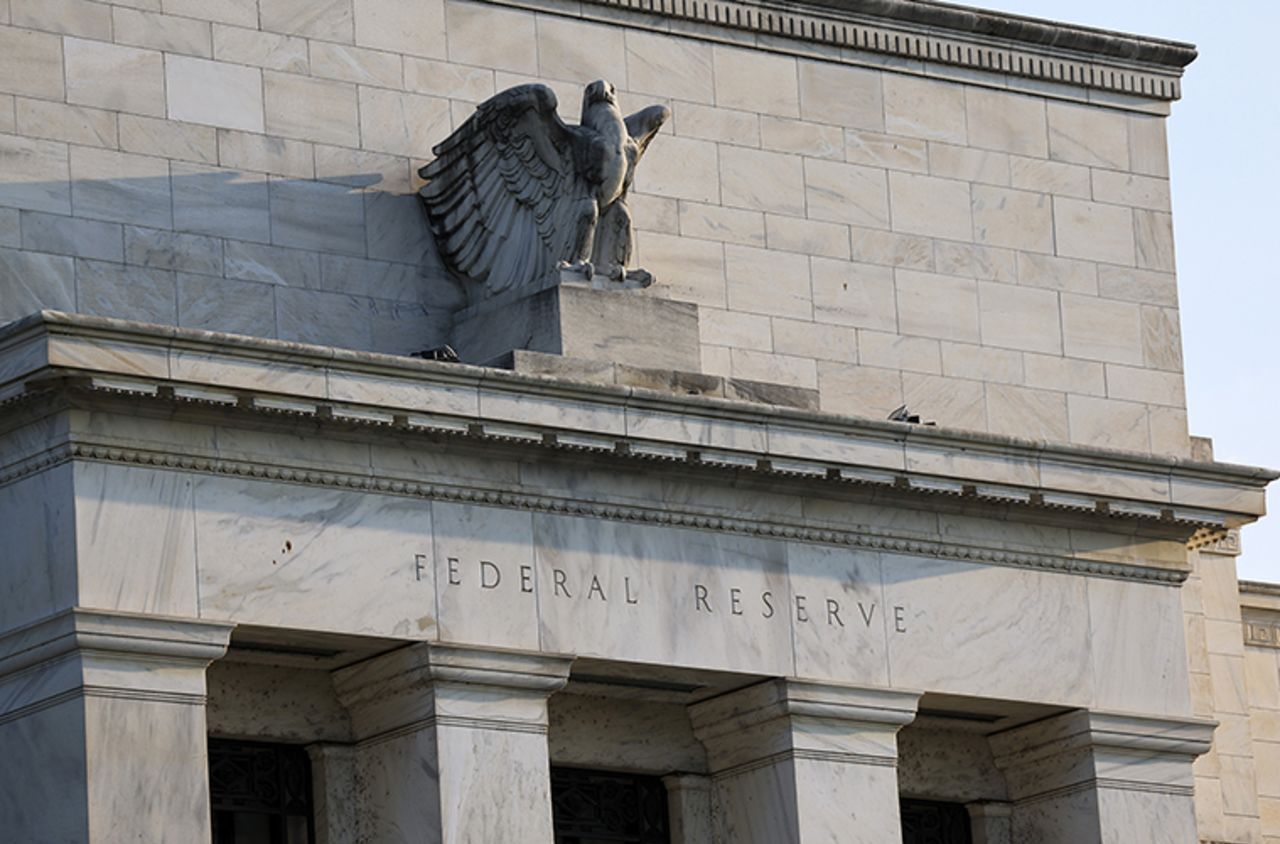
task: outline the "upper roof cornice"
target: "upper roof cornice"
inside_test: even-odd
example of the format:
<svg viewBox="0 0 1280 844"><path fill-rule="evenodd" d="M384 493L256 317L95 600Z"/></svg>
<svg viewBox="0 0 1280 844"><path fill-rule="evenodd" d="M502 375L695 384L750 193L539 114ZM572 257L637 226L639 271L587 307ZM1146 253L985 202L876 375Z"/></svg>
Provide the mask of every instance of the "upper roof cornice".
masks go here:
<svg viewBox="0 0 1280 844"><path fill-rule="evenodd" d="M808 0L811 5L845 12L851 15L879 17L939 29L1021 43L1031 47L1044 47L1078 52L1171 68L1183 68L1197 57L1196 47L1192 44L1052 21L966 6L918 0Z"/></svg>
<svg viewBox="0 0 1280 844"><path fill-rule="evenodd" d="M1195 45L968 7L918 0L605 0L581 0L582 15L590 17L593 6L647 14L840 49L981 71L1163 101L1179 99L1181 70L1197 57ZM499 0L508 4L547 9L540 0Z"/></svg>

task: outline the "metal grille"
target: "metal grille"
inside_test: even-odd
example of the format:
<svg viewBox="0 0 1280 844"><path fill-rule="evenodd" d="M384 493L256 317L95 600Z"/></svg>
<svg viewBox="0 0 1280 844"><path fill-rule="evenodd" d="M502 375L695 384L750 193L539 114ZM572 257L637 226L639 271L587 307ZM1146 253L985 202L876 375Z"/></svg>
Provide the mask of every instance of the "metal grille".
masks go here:
<svg viewBox="0 0 1280 844"><path fill-rule="evenodd" d="M627 774L568 768L552 767L551 778L555 839L556 844L670 844L666 792L660 778Z"/></svg>
<svg viewBox="0 0 1280 844"><path fill-rule="evenodd" d="M968 812L962 804L905 799L900 802L903 833L903 844L972 844Z"/></svg>
<svg viewBox="0 0 1280 844"><path fill-rule="evenodd" d="M297 746L210 739L209 748L213 844L311 844L314 840L309 759L304 749Z"/></svg>

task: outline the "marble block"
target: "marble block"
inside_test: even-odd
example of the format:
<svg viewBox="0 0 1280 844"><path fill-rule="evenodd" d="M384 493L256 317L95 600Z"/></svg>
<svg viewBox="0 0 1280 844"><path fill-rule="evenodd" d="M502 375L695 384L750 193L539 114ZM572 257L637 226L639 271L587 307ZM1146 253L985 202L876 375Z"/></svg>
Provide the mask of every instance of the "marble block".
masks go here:
<svg viewBox="0 0 1280 844"><path fill-rule="evenodd" d="M307 629L320 629L418 639L436 636L437 611L429 552L432 525L430 505L410 498L380 499L335 489L321 494L293 485L205 477L196 481L190 494L196 503L195 531L198 541L200 608L202 617ZM422 563L412 551L423 548Z"/></svg>
<svg viewBox="0 0 1280 844"><path fill-rule="evenodd" d="M638 388L680 395L700 395L813 410L819 409L819 394L816 390L782 384L716 375L695 371L653 368L606 361L581 359L525 350L516 350L500 362L502 366L518 373L547 376L571 380Z"/></svg>
<svg viewBox="0 0 1280 844"><path fill-rule="evenodd" d="M677 302L632 289L602 290L583 283L562 283L513 300L502 298L469 307L455 316L450 342L464 362L484 364L509 355L513 350L528 350L648 368L699 371L701 362L697 305Z"/></svg>

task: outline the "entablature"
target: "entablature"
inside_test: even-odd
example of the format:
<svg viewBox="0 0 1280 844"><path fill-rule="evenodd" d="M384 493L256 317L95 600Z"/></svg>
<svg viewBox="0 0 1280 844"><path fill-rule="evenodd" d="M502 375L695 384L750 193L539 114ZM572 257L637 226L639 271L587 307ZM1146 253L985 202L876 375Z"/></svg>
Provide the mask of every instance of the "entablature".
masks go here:
<svg viewBox="0 0 1280 844"><path fill-rule="evenodd" d="M1265 511L1265 485L1277 475L1261 469L1047 443L966 431L856 418L698 396L674 396L636 388L581 383L483 368L44 311L0 331L0 409L16 410L44 395L74 394L80 402L128 401L154 415L182 408L233 414L253 427L289 419L396 437L426 435L484 448L617 461L650 471L733 474L791 490L865 489L927 508L957 505L1046 519L1062 515L1115 525L1116 520L1195 544L1257 518ZM536 509L564 510L576 507L548 496L501 489L437 489L411 480L222 456L169 446L129 447L82 432L68 436L61 449L3 459L0 484L65 458L117 461L405 494L464 498ZM620 517L818 541L845 541L828 529L751 518L614 507ZM894 550L940 553L909 542L850 530L849 543ZM590 501L583 512L608 517L611 506ZM1151 579L1181 580L1185 571L1156 572Z"/></svg>

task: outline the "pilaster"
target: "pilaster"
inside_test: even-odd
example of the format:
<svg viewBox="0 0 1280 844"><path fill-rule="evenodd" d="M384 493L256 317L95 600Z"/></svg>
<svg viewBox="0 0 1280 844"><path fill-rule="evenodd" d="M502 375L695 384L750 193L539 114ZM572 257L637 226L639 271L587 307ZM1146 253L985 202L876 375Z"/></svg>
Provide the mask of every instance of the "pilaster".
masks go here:
<svg viewBox="0 0 1280 844"><path fill-rule="evenodd" d="M226 651L232 624L71 609L0 636L0 746L4 760L0 767L0 811L7 841L207 841L211 836L205 710L205 668Z"/></svg>
<svg viewBox="0 0 1280 844"><path fill-rule="evenodd" d="M983 801L965 804L970 818L972 840L973 844L1013 844L1011 824L1012 808L1010 803L1002 801Z"/></svg>
<svg viewBox="0 0 1280 844"><path fill-rule="evenodd" d="M696 774L677 773L664 776L663 781L667 791L670 831L671 844L702 844L713 840L712 807L712 782L709 777Z"/></svg>
<svg viewBox="0 0 1280 844"><path fill-rule="evenodd" d="M349 744L317 743L306 747L310 759L313 787L313 808L316 844L345 844L355 839L355 812L351 809L355 793L356 749Z"/></svg>
<svg viewBox="0 0 1280 844"><path fill-rule="evenodd" d="M1013 800L1012 840L1032 840L1049 844L1133 844L1197 840L1193 795L1192 761L1209 748L1215 722L1200 718L1165 718L1076 710L992 736L991 741L997 764L1005 773L1010 796Z"/></svg>
<svg viewBox="0 0 1280 844"><path fill-rule="evenodd" d="M429 842L443 844L484 841L552 842L552 821L547 738L547 698L566 684L572 658L424 644L409 646L334 673L337 694L350 711L357 738L355 786L357 841Z"/></svg>
<svg viewBox="0 0 1280 844"><path fill-rule="evenodd" d="M849 844L889 844L902 841L897 786L897 731L914 718L919 694L882 689L848 687L790 679L775 679L690 706L690 715L695 734L706 748L713 777L718 839L731 844L792 844L839 841Z"/></svg>

